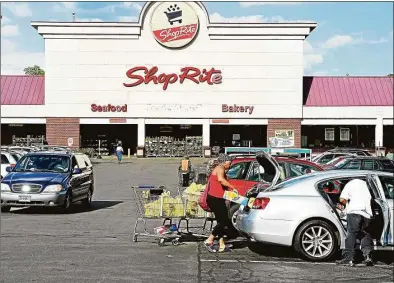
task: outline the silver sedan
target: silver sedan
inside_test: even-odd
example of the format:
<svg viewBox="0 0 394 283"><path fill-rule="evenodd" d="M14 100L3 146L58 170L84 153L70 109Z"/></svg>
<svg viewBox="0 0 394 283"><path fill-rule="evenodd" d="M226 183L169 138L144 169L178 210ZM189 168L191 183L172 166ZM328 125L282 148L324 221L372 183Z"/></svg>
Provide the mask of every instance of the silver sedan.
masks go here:
<svg viewBox="0 0 394 283"><path fill-rule="evenodd" d="M324 171L298 177L270 187L258 193L252 205L241 208L236 214L236 229L248 237L252 241L293 247L302 257L314 261L325 261L334 256L339 250L344 248L346 233L346 214L336 209L340 193L346 183L354 178L358 178L366 180L376 204L373 209L375 215L374 228L375 232L373 236L376 241L376 248L393 250L393 219L394 179L393 174L384 172L345 170ZM262 156L260 160L268 158L266 156Z"/></svg>

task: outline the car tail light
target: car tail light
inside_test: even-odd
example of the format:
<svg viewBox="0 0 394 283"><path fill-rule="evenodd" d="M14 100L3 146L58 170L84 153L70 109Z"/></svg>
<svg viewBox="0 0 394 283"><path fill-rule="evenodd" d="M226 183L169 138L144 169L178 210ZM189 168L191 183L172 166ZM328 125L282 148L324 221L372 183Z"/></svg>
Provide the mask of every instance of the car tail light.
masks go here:
<svg viewBox="0 0 394 283"><path fill-rule="evenodd" d="M257 198L254 200L252 208L255 209L265 209L268 204L270 200L269 198L264 197L262 198Z"/></svg>

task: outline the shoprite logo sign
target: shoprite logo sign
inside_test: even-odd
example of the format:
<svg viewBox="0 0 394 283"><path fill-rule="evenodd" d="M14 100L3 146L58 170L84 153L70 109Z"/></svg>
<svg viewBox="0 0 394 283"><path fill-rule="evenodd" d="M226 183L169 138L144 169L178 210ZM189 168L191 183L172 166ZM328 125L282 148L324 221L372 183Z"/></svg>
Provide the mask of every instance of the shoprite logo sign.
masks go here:
<svg viewBox="0 0 394 283"><path fill-rule="evenodd" d="M203 83L207 83L208 85L221 84L222 82L222 75L221 71L214 68L209 69L200 69L193 67L185 67L180 70L180 74L172 73L160 73L158 68L159 67L155 66L149 69L144 66L138 66L128 70L125 75L132 81L129 83L124 83L124 87L134 87L139 85L143 83L146 84L152 83L155 84L162 84L163 90L166 90L170 84L173 84L179 81L180 84L184 84L185 80L191 81L197 84Z"/></svg>
<svg viewBox="0 0 394 283"><path fill-rule="evenodd" d="M150 24L152 32L156 40L162 45L169 48L180 48L187 45L196 37L199 26L199 21L198 16L194 10L189 4L182 2L165 2L158 5L154 11L153 11Z"/></svg>

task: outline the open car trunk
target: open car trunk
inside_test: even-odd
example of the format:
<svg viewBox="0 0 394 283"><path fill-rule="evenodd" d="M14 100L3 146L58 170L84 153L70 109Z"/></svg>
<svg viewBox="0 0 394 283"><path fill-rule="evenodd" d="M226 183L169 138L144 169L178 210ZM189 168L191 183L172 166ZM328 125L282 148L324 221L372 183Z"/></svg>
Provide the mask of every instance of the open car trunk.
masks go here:
<svg viewBox="0 0 394 283"><path fill-rule="evenodd" d="M268 154L264 152L260 152L256 154L256 159L260 166L263 168L264 172L260 172L260 178L263 182L270 183L270 186L275 186L279 180L281 171L280 166L274 158L273 158Z"/></svg>

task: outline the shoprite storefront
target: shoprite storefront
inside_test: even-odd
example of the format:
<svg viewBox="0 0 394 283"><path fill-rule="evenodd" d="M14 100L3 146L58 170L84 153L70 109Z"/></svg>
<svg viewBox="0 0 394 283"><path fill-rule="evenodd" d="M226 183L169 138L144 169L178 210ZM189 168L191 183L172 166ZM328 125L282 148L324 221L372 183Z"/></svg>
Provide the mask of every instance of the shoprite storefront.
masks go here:
<svg viewBox="0 0 394 283"><path fill-rule="evenodd" d="M276 146L319 147L338 145L394 147L393 138L389 133L393 133L393 78L303 77L303 41L316 28L317 23L268 23L260 24L210 23L206 8L200 2L156 2L145 4L137 23L32 22L32 25L45 40L45 77L2 76L1 112L2 116L2 144L12 144L12 135L45 135L49 144L77 147L96 147L98 139L108 147L118 139L133 153L147 153L154 142L188 144L208 155L211 146L268 146L275 139Z"/></svg>

